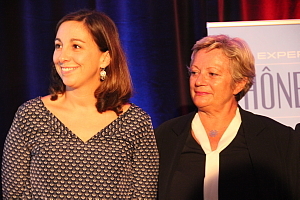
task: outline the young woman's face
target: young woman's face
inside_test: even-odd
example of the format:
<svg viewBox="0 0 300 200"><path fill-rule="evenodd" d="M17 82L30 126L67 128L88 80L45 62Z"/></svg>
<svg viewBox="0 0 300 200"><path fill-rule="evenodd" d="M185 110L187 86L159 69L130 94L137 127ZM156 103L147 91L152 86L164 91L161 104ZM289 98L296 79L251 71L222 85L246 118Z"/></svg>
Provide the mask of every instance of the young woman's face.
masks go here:
<svg viewBox="0 0 300 200"><path fill-rule="evenodd" d="M192 64L190 68L191 75L190 78L190 91L193 102L197 106L199 110L204 109L220 109L223 107L232 103L236 103L235 97L234 95L241 91L243 87L243 83L233 84L233 80L230 71L230 66L229 58L226 57L220 49L215 49L208 52L204 48L196 53Z"/></svg>
<svg viewBox="0 0 300 200"><path fill-rule="evenodd" d="M66 21L61 24L57 32L55 43L55 48L53 56L53 61L55 65L57 71L66 86L66 90L76 89L84 87L90 90L94 91L99 86L100 82L100 75L99 75L101 66L104 68L108 65L105 61L104 63L105 57L109 52L101 52L99 49L92 36L82 22L74 21Z"/></svg>

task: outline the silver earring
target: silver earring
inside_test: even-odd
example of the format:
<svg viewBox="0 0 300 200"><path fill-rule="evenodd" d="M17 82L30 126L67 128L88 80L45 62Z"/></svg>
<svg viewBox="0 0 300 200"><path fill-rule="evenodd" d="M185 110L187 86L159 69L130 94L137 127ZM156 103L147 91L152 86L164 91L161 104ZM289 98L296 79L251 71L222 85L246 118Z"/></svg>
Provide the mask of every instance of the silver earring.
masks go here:
<svg viewBox="0 0 300 200"><path fill-rule="evenodd" d="M100 80L103 81L104 81L106 77L106 73L105 68L101 68L100 75Z"/></svg>

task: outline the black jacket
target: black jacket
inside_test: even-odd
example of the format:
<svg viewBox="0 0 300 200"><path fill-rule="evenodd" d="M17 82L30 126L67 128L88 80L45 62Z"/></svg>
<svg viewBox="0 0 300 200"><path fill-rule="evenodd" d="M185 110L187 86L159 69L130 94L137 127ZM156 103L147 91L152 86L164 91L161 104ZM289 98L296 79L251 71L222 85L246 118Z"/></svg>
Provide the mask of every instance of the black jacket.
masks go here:
<svg viewBox="0 0 300 200"><path fill-rule="evenodd" d="M298 195L300 191L299 185L300 157L300 136L291 128L281 124L269 118L251 113L240 108L242 123L239 130L244 132L245 137L252 163L254 171L256 175L258 199L271 200L280 199L284 200L293 199L300 199ZM191 123L196 112L193 112L186 115L166 121L158 127L155 131L160 157L160 167L158 197L162 200L167 200L168 196L169 186L179 160L180 154L185 143L187 137L191 130ZM219 196L219 200L229 198L223 198ZM237 187L240 185L237 182Z"/></svg>
<svg viewBox="0 0 300 200"><path fill-rule="evenodd" d="M295 127L296 133L297 131L299 135L300 133L300 123L298 123Z"/></svg>

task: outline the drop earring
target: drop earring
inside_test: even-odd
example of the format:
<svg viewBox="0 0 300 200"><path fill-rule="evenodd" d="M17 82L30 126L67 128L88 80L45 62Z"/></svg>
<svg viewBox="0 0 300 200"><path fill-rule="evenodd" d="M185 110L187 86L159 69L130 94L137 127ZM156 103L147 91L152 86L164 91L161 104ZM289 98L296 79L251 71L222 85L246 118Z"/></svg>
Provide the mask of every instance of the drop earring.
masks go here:
<svg viewBox="0 0 300 200"><path fill-rule="evenodd" d="M106 77L106 73L105 68L101 68L100 75L100 80L103 81L104 81Z"/></svg>

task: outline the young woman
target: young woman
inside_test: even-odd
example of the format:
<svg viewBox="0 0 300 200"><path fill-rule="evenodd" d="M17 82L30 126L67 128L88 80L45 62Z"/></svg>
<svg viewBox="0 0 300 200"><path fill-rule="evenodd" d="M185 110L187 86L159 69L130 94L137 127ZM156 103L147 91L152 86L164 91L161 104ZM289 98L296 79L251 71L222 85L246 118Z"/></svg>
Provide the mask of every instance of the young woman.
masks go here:
<svg viewBox="0 0 300 200"><path fill-rule="evenodd" d="M52 82L50 89L50 95L33 99L25 103L18 109L5 143L2 170L3 196L8 199L155 199L157 191L158 161L158 153L151 121L149 115L135 104L129 102L132 92L131 78L115 24L109 17L100 12L85 10L81 10L64 16L58 23L53 58Z"/></svg>

